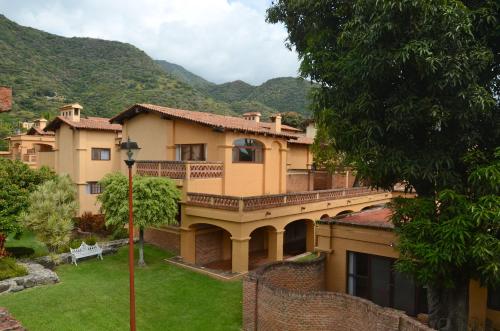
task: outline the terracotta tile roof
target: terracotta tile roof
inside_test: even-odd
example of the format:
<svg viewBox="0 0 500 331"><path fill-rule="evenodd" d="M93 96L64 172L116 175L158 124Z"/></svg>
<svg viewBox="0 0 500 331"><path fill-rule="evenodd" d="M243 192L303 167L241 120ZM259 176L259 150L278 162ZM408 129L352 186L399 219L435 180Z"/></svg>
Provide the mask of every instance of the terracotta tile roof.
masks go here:
<svg viewBox="0 0 500 331"><path fill-rule="evenodd" d="M49 136L53 136L56 134L52 131L45 131L35 127L31 127L27 132L27 135L38 135Z"/></svg>
<svg viewBox="0 0 500 331"><path fill-rule="evenodd" d="M119 124L112 124L109 122L109 118L91 117L85 118L81 118L79 122L75 122L61 116L57 116L54 120L47 124L47 127L43 130L48 131L54 131L58 129L63 122L73 128L80 129L96 130L113 131L121 131L123 127Z"/></svg>
<svg viewBox="0 0 500 331"><path fill-rule="evenodd" d="M385 207L376 208L354 213L349 214L345 215L341 215L333 218L325 218L317 222L324 224L335 224L357 226L378 228L392 230L394 226L390 219L392 212L389 208Z"/></svg>
<svg viewBox="0 0 500 331"><path fill-rule="evenodd" d="M314 139L307 137L303 134L297 134L297 139L293 140L289 140L288 143L297 144L311 145L314 143Z"/></svg>
<svg viewBox="0 0 500 331"><path fill-rule="evenodd" d="M297 135L285 130L278 132L272 131L271 127L271 123L256 122L238 117L226 116L205 112L192 111L172 108L149 104L137 104L109 119L113 123L123 123L124 120L132 117L140 113L147 112L157 112L165 117L170 118L186 120L211 127L216 128L246 132L257 134L263 134L292 139L297 139Z"/></svg>

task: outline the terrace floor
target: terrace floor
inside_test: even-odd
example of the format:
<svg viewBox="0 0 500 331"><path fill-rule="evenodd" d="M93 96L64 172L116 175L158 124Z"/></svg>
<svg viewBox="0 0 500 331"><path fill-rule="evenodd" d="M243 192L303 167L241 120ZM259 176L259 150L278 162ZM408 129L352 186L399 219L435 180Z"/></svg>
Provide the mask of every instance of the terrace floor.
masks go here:
<svg viewBox="0 0 500 331"><path fill-rule="evenodd" d="M5 307L30 331L56 330L60 331L99 330L127 330L129 321L129 306L127 248L123 247L116 255L105 255L103 261L92 259L80 262L78 266L68 265L59 266L56 270L61 280L59 284L29 289L24 291L0 296L0 306ZM136 288L137 330L241 330L241 304L242 296L241 281L223 281L169 264L163 260L174 255L146 244L144 256L148 267L136 269Z"/></svg>

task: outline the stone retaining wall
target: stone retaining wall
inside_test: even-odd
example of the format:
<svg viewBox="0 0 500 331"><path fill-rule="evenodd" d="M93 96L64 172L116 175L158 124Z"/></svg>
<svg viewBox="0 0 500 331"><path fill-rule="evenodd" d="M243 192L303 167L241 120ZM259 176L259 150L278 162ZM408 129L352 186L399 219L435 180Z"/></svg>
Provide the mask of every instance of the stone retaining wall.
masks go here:
<svg viewBox="0 0 500 331"><path fill-rule="evenodd" d="M49 269L44 268L42 265L35 263L30 262L28 263L18 263L22 265L28 269L28 275L12 278L7 279L0 282L0 294L3 294L11 292L17 292L21 291L25 289L43 285L52 284L59 282L59 279L56 273Z"/></svg>
<svg viewBox="0 0 500 331"><path fill-rule="evenodd" d="M308 262L279 262L265 267L249 274L243 280L243 330L313 330L317 331L328 330L344 331L353 330L388 331L428 331L433 330L403 313L393 309L381 307L367 300L340 293L324 291L325 285L325 257Z"/></svg>

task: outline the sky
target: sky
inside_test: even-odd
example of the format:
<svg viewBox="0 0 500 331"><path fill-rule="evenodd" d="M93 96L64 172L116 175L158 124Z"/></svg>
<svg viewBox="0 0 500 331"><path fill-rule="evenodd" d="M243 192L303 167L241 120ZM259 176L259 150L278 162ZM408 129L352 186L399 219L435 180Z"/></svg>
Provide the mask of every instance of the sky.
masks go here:
<svg viewBox="0 0 500 331"><path fill-rule="evenodd" d="M286 76L297 76L298 62L296 53L288 50L284 45L286 31L283 26L265 23L265 12L272 0L76 0L0 0L0 13L19 24L66 37L88 37L127 42L143 50L154 59L165 60L178 64L210 81L217 83L240 80L256 85L272 78Z"/></svg>

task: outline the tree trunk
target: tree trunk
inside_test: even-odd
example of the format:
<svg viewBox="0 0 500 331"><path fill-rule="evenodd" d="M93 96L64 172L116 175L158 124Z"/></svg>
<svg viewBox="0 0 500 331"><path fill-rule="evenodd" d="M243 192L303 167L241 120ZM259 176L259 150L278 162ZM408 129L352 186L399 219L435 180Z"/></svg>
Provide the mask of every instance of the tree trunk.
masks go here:
<svg viewBox="0 0 500 331"><path fill-rule="evenodd" d="M447 288L435 286L428 286L429 326L441 331L468 331L468 298L469 280L459 280L454 288Z"/></svg>
<svg viewBox="0 0 500 331"><path fill-rule="evenodd" d="M0 257L2 257L6 255L6 251L4 245L6 240L6 236L4 236L1 232L0 234Z"/></svg>
<svg viewBox="0 0 500 331"><path fill-rule="evenodd" d="M142 267L146 266L146 264L144 260L144 228L142 227L140 227L139 232L139 257L138 266Z"/></svg>

